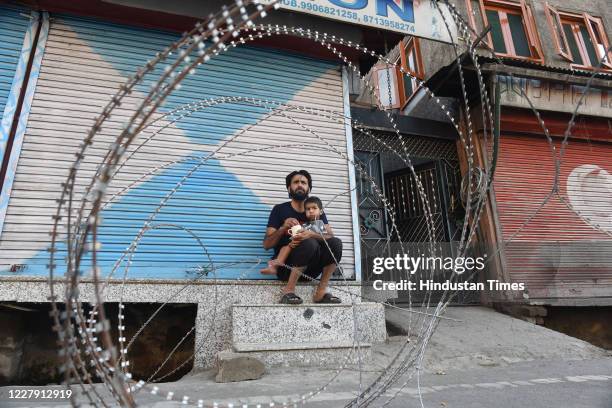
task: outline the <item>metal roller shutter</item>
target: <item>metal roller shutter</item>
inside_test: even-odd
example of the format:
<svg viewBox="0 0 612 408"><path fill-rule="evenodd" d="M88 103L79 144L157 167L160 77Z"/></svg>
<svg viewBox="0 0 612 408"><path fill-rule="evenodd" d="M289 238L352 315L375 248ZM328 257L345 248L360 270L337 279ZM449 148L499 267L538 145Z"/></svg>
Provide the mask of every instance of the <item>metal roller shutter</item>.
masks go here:
<svg viewBox="0 0 612 408"><path fill-rule="evenodd" d="M608 296L612 294L612 174L612 144L572 140L569 144L561 165L559 190L562 200L555 196L530 220L553 186L555 169L548 142L542 137L501 136L499 161L494 184L499 220L504 241L512 240L505 245L505 255L506 267L513 282L525 282L530 298L560 298ZM557 140L555 144L558 152L561 143Z"/></svg>
<svg viewBox="0 0 612 408"><path fill-rule="evenodd" d="M29 23L29 18L25 15L25 11L20 9L0 6L0 109L2 124L1 147L0 152L4 154L4 146L13 119L14 111L14 107L17 101L23 78L15 76L22 51L24 40ZM12 103L7 104L12 97Z"/></svg>
<svg viewBox="0 0 612 408"><path fill-rule="evenodd" d="M190 229L202 239L218 269L217 276L227 278L262 278L253 259L266 261L270 254L262 249L261 244L269 212L273 205L287 200L283 177L291 170L305 168L313 174L314 194L326 202L339 193L349 191L348 163L328 146L346 155L345 124L300 112L287 113L300 125L281 115L270 116L264 108L237 103L226 103L200 111L174 123L164 117L131 147L131 151L155 129L167 126L128 161L111 184L109 195L119 191L162 164L211 151L241 130L248 130L220 152L225 154L286 144L310 144L308 148L284 147L211 160L188 179L158 215L155 223L175 223ZM59 191L78 145L109 98L124 81L153 55L176 39L176 35L66 16L53 16L0 245L1 267L25 275L46 275L48 234ZM162 111L206 98L242 96L272 100L281 103L300 104L343 112L342 77L336 64L255 47L241 47L220 55L183 82L181 89L172 94ZM194 165L194 161L171 165L139 182L103 212L100 259L103 272L107 273L159 202ZM148 232L138 248L128 278L185 278L207 260L198 244L184 231L166 228ZM81 192L106 150L150 85L146 82L113 115L91 148L81 168L77 184ZM335 199L326 210L330 223L344 244L343 265L347 274L354 274L350 194L343 194ZM327 140L321 143L308 129ZM116 276L123 277L122 268Z"/></svg>
<svg viewBox="0 0 612 408"><path fill-rule="evenodd" d="M24 11L19 9L11 8L0 6L0 112L4 112L6 104L12 85L21 52L26 31L29 24L29 18L23 15Z"/></svg>

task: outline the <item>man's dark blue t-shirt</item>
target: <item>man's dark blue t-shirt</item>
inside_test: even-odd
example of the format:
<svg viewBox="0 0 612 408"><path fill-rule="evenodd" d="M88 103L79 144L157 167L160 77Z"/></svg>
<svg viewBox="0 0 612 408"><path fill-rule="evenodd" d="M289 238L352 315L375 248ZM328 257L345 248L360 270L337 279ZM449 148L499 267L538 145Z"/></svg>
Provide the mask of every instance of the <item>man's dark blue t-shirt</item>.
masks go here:
<svg viewBox="0 0 612 408"><path fill-rule="evenodd" d="M272 228L279 229L287 218L295 218L302 224L308 222L304 211L303 213L297 212L291 205L291 201L276 205L275 204L270 214L267 226ZM276 256L282 247L290 243L290 236L286 234L282 236L274 250L275 256ZM322 214L321 219L325 224L329 224L325 214Z"/></svg>

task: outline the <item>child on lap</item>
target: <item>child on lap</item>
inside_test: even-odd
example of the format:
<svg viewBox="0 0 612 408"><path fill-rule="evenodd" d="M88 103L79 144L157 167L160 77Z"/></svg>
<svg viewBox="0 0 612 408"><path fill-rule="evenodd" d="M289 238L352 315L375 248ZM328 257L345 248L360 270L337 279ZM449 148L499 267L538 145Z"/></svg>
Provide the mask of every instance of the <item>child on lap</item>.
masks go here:
<svg viewBox="0 0 612 408"><path fill-rule="evenodd" d="M321 199L313 196L308 198L304 202L305 212L308 222L302 225L302 228L299 232L310 230L318 234L326 234L325 224L320 218L323 211ZM276 275L278 267L284 265L290 254L292 249L290 245L286 245L281 248L276 259L273 259L268 262L268 267L259 271L264 274Z"/></svg>

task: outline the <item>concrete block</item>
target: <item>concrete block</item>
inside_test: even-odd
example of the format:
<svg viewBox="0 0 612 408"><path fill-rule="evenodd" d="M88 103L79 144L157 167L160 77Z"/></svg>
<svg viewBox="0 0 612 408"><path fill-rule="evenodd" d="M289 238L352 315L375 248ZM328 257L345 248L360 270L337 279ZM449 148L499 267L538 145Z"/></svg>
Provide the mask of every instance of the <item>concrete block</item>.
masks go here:
<svg viewBox="0 0 612 408"><path fill-rule="evenodd" d="M353 367L361 361L363 363L370 361L372 357L372 350L369 344L360 344L358 348L356 343L354 347L323 348L313 349L289 350L255 351L244 353L238 353L248 355L256 358L265 364L266 367L317 367L338 369L341 367Z"/></svg>
<svg viewBox="0 0 612 408"><path fill-rule="evenodd" d="M249 348L249 352L257 350L258 344L261 351L274 350L345 347L350 346L357 340L362 343L378 343L386 341L386 331L384 309L382 305L374 303L361 303L354 306L350 304L322 305L317 304L287 305L272 304L268 305L232 305L232 343L235 349L238 345Z"/></svg>
<svg viewBox="0 0 612 408"><path fill-rule="evenodd" d="M219 383L235 382L242 381L259 379L265 374L265 367L263 363L253 356L236 353L226 350L218 353L217 358L217 366L218 370L215 381Z"/></svg>
<svg viewBox="0 0 612 408"><path fill-rule="evenodd" d="M386 336L384 306L374 303L360 303L355 305L349 304L322 305L318 304L288 305L268 304L232 305L232 342L233 350L259 359L267 366L303 367L307 366L334 367L353 365L371 359L371 343L376 342L385 342Z"/></svg>
<svg viewBox="0 0 612 408"><path fill-rule="evenodd" d="M293 349L302 348L300 344L315 343L329 344L329 348L338 343L352 343L354 336L354 330L352 306L347 304L333 305L280 305L276 304L262 305L252 304L250 305L233 305L232 310L232 341L233 345L242 343L257 344L264 346L284 344L293 344Z"/></svg>

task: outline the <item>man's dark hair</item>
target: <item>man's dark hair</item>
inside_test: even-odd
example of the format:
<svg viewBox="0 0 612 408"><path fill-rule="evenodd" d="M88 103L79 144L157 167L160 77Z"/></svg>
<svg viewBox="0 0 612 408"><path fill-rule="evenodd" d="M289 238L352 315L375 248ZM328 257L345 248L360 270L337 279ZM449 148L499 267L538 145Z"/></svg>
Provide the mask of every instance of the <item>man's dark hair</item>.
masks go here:
<svg viewBox="0 0 612 408"><path fill-rule="evenodd" d="M305 206L310 203L315 203L322 212L323 210L323 206L322 202L319 198L315 196L311 196L304 201L304 206Z"/></svg>
<svg viewBox="0 0 612 408"><path fill-rule="evenodd" d="M311 176L308 171L304 170L299 170L289 173L286 177L286 188L290 188L289 187L294 176L299 175L301 175L307 178L309 187L309 192L312 191L312 180Z"/></svg>

